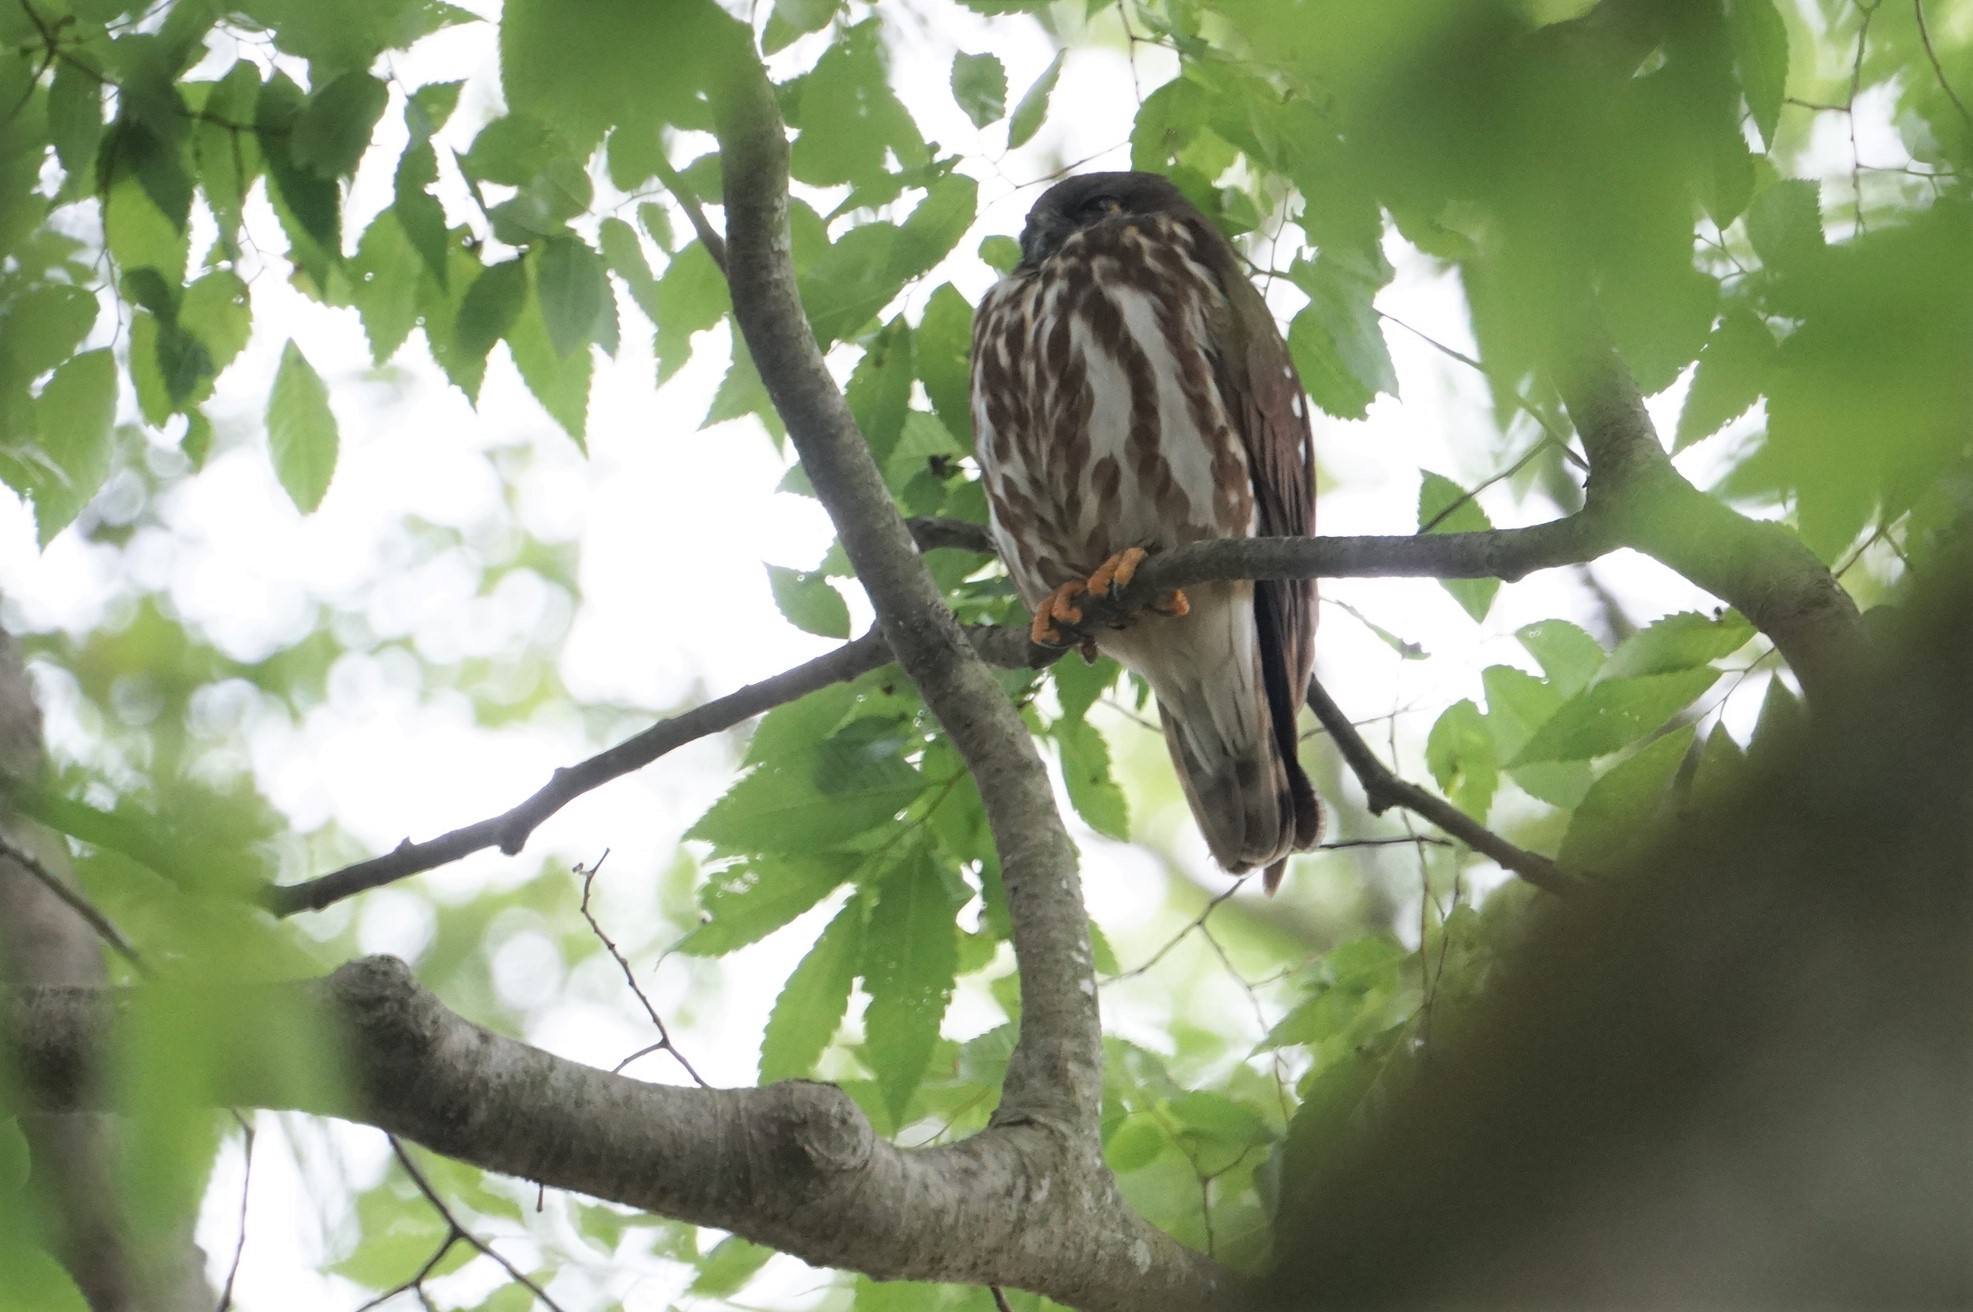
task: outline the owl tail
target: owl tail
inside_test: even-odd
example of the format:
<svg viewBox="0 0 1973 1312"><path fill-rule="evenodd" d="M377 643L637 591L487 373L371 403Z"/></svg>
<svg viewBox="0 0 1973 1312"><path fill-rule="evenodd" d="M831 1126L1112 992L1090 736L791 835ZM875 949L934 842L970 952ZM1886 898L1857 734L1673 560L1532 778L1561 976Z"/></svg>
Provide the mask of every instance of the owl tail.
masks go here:
<svg viewBox="0 0 1973 1312"><path fill-rule="evenodd" d="M1233 874L1264 866L1266 889L1274 891L1290 853L1315 845L1322 818L1314 791L1297 758L1295 718L1301 699L1293 695L1277 656L1271 663L1263 649L1270 635L1257 633L1252 602L1237 593L1218 598L1194 589L1192 613L1183 619L1129 630L1134 650L1117 653L1147 678L1157 696L1166 743L1191 809L1216 861Z"/></svg>

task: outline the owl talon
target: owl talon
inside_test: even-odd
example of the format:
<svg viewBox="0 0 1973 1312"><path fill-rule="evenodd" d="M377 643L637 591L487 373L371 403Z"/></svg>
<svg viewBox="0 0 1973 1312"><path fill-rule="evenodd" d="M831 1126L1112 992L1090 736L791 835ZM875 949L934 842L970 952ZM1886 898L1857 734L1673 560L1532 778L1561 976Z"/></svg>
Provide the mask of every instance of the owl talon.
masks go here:
<svg viewBox="0 0 1973 1312"><path fill-rule="evenodd" d="M1089 594L1115 598L1129 585L1148 553L1141 547L1131 547L1107 559L1086 581L1085 588Z"/></svg>
<svg viewBox="0 0 1973 1312"><path fill-rule="evenodd" d="M1035 611L1030 630L1031 641L1037 645L1060 649L1068 645L1056 626L1058 622L1072 626L1083 620L1083 612L1075 600L1085 592L1081 582L1071 582L1059 586Z"/></svg>
<svg viewBox="0 0 1973 1312"><path fill-rule="evenodd" d="M1182 590L1174 589L1164 597L1154 601L1149 605L1148 609L1161 616L1172 618L1182 617L1188 614L1190 609L1189 601Z"/></svg>

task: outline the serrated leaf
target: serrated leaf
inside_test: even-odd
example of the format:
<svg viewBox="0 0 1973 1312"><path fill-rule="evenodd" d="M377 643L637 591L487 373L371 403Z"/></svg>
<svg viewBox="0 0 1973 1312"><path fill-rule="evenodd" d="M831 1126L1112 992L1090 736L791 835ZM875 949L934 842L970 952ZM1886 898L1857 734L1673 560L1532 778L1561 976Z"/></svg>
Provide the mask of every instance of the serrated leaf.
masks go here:
<svg viewBox="0 0 1973 1312"><path fill-rule="evenodd" d="M334 79L311 95L293 124L288 149L294 165L330 180L352 174L369 146L390 97L387 86L366 72L350 72Z"/></svg>
<svg viewBox="0 0 1973 1312"><path fill-rule="evenodd" d="M634 228L624 220L611 216L603 219L599 226L599 240L603 255L610 268L623 282L635 304L655 325L659 317L657 282L645 257L641 242Z"/></svg>
<svg viewBox="0 0 1973 1312"><path fill-rule="evenodd" d="M467 290L460 303L453 340L459 354L465 358L483 361L494 345L510 332L528 299L529 285L524 260L517 258L486 266Z"/></svg>
<svg viewBox="0 0 1973 1312"><path fill-rule="evenodd" d="M759 1075L762 1084L808 1076L842 1023L861 956L864 910L862 901L853 897L828 925L789 977L770 1012L761 1043Z"/></svg>
<svg viewBox="0 0 1973 1312"><path fill-rule="evenodd" d="M1484 824L1499 782L1499 762L1493 737L1475 702L1461 699L1442 713L1429 733L1426 748L1427 765L1442 792L1458 808Z"/></svg>
<svg viewBox="0 0 1973 1312"><path fill-rule="evenodd" d="M530 296L506 334L509 351L525 385L545 410L584 452L588 400L594 369L593 353L585 349L561 355L551 344L538 298Z"/></svg>
<svg viewBox="0 0 1973 1312"><path fill-rule="evenodd" d="M44 547L81 512L108 478L113 466L113 440L118 371L112 351L98 350L77 355L56 370L34 402L34 416L41 450L60 473L61 480L37 481L33 493L38 544Z"/></svg>
<svg viewBox="0 0 1973 1312"><path fill-rule="evenodd" d="M784 617L797 628L822 637L847 638L850 632L850 617L846 602L821 573L768 565L767 571L774 600Z"/></svg>
<svg viewBox="0 0 1973 1312"><path fill-rule="evenodd" d="M1548 682L1563 697L1572 696L1586 686L1604 665L1606 654L1599 641L1577 626L1564 620L1552 619L1534 623L1517 630L1517 638L1541 666Z"/></svg>
<svg viewBox="0 0 1973 1312"><path fill-rule="evenodd" d="M102 135L104 84L76 62L64 59L56 61L48 92L47 113L50 140L65 174L63 195L79 195L93 184L97 149Z"/></svg>
<svg viewBox="0 0 1973 1312"><path fill-rule="evenodd" d="M1714 800L1744 776L1746 755L1724 726L1716 723L1703 745L1691 783L1691 793L1696 799Z"/></svg>
<svg viewBox="0 0 1973 1312"><path fill-rule="evenodd" d="M698 898L706 919L680 942L675 950L689 955L719 956L756 941L796 919L851 877L857 860L843 856L790 854L753 858L729 866L711 876Z"/></svg>
<svg viewBox="0 0 1973 1312"><path fill-rule="evenodd" d="M1419 523L1421 532L1445 533L1489 530L1493 527L1489 518L1473 496L1445 477L1422 469L1419 502ZM1441 580L1444 588L1476 622L1484 620L1499 589L1499 580L1489 579Z"/></svg>
<svg viewBox="0 0 1973 1312"><path fill-rule="evenodd" d="M1783 179L1757 194L1744 219L1748 237L1764 265L1783 269L1812 258L1824 250L1826 242L1821 220L1818 184L1807 179Z"/></svg>
<svg viewBox="0 0 1973 1312"><path fill-rule="evenodd" d="M144 268L156 269L160 277L173 286L182 283L189 257L189 240L185 230L171 222L139 182L126 177L113 184L101 202L104 242L117 267L126 272Z"/></svg>
<svg viewBox="0 0 1973 1312"><path fill-rule="evenodd" d="M368 340L373 364L382 365L403 345L417 321L419 283L424 267L420 254L410 244L395 209L386 209L374 219L360 240L350 268L355 279L352 294Z"/></svg>
<svg viewBox="0 0 1973 1312"><path fill-rule="evenodd" d="M420 144L428 140L448 122L457 105L464 84L462 80L424 84L406 99L406 122L413 144Z"/></svg>
<svg viewBox="0 0 1973 1312"><path fill-rule="evenodd" d="M544 242L539 252L534 270L536 289L548 338L559 355L566 356L597 339L599 323L607 306L614 313L609 284L602 257L582 239L571 236L556 236Z"/></svg>
<svg viewBox="0 0 1973 1312"><path fill-rule="evenodd" d="M1050 668L1065 719L1081 719L1101 695L1115 684L1121 667L1110 657L1099 657L1095 664L1088 664L1079 659L1058 661Z"/></svg>
<svg viewBox="0 0 1973 1312"><path fill-rule="evenodd" d="M1072 804L1084 821L1100 834L1120 842L1129 841L1128 803L1112 775L1109 747L1101 733L1083 718L1066 718L1056 723L1053 734L1058 747L1063 777Z"/></svg>
<svg viewBox="0 0 1973 1312"><path fill-rule="evenodd" d="M1734 63L1749 110L1765 144L1772 149L1785 94L1789 60L1788 27L1774 0L1727 0L1727 20L1734 56Z"/></svg>
<svg viewBox="0 0 1973 1312"><path fill-rule="evenodd" d="M97 298L85 289L67 284L45 283L10 296L0 304L0 383L25 384L69 359L89 333L100 313Z"/></svg>
<svg viewBox="0 0 1973 1312"><path fill-rule="evenodd" d="M1724 313L1700 355L1693 380L1679 417L1673 450L1674 454L1715 433L1752 407L1764 390L1778 354L1777 343L1764 321L1750 310L1736 305Z"/></svg>
<svg viewBox="0 0 1973 1312"><path fill-rule="evenodd" d="M914 367L936 414L950 432L969 447L972 443L972 423L970 409L970 346L973 316L971 304L949 282L936 289L928 299L914 334Z"/></svg>
<svg viewBox="0 0 1973 1312"><path fill-rule="evenodd" d="M269 398L266 418L270 452L278 479L298 509L307 514L319 507L332 479L338 455L338 431L325 384L292 339L285 346Z"/></svg>
<svg viewBox="0 0 1973 1312"><path fill-rule="evenodd" d="M501 79L509 106L558 128L586 156L608 128L619 126L655 132L661 124L696 117L693 99L729 60L751 58L751 32L708 0L672 0L660 5L641 0L585 0L578 12L561 0L508 0L502 11L500 38Z"/></svg>
<svg viewBox="0 0 1973 1312"><path fill-rule="evenodd" d="M887 51L877 19L869 18L839 32L801 83L797 117L800 131L790 150L791 174L797 181L816 186L878 184L887 172L887 154L909 169L929 162L930 154L915 123L890 86Z"/></svg>
<svg viewBox="0 0 1973 1312"><path fill-rule="evenodd" d="M1693 741L1696 729L1686 724L1656 740L1600 776L1574 811L1557 859L1567 869L1581 871L1607 869L1658 810Z"/></svg>
<svg viewBox="0 0 1973 1312"><path fill-rule="evenodd" d="M706 812L687 834L731 853L808 854L832 848L891 820L924 790L920 773L904 760L904 739L878 722L855 720L808 752L767 762L742 778Z"/></svg>
<svg viewBox="0 0 1973 1312"><path fill-rule="evenodd" d="M250 338L252 326L251 299L247 283L229 269L215 269L195 281L185 289L178 312L179 326L197 337L206 348L211 372L215 375L225 369L242 351Z"/></svg>
<svg viewBox="0 0 1973 1312"><path fill-rule="evenodd" d="M658 319L654 349L658 360L657 381L661 384L669 380L690 358L692 336L721 322L730 310L730 299L724 275L701 242L693 242L673 257L659 279L657 296L663 312Z"/></svg>
<svg viewBox="0 0 1973 1312"><path fill-rule="evenodd" d="M977 127L983 128L1006 114L1008 86L1005 71L999 59L991 54L976 55L960 52L954 56L950 77L951 90L955 101Z"/></svg>
<svg viewBox="0 0 1973 1312"><path fill-rule="evenodd" d="M1044 71L1023 95L1009 118L1008 149L1017 148L1031 140L1046 119L1050 101L1064 64L1066 52L1058 52Z"/></svg>
<svg viewBox="0 0 1973 1312"><path fill-rule="evenodd" d="M1717 618L1694 612L1682 612L1668 616L1627 637L1611 656L1602 674L1605 679L1668 673L1696 668L1732 654L1754 637L1754 628L1736 612L1729 611Z"/></svg>
<svg viewBox="0 0 1973 1312"><path fill-rule="evenodd" d="M958 955L955 901L938 869L921 849L908 857L880 886L864 940L862 975L870 1001L865 1016L865 1052L895 1126L901 1120L931 1056L955 985Z"/></svg>
<svg viewBox="0 0 1973 1312"><path fill-rule="evenodd" d="M1553 761L1584 761L1615 752L1651 733L1709 689L1721 674L1714 668L1703 668L1625 678L1605 678L1570 700L1545 723L1515 758L1517 763Z"/></svg>

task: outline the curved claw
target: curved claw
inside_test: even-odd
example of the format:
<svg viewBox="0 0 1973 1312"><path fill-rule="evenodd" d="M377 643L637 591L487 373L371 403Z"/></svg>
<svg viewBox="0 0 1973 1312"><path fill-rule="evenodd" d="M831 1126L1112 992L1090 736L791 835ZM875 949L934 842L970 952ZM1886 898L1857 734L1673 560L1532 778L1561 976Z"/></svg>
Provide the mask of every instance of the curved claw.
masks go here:
<svg viewBox="0 0 1973 1312"><path fill-rule="evenodd" d="M1056 623L1072 625L1079 623L1084 615L1076 599L1086 593L1081 582L1071 582L1059 586L1035 611L1030 630L1031 641L1037 645L1059 648L1067 645Z"/></svg>
<svg viewBox="0 0 1973 1312"><path fill-rule="evenodd" d="M1108 559L1091 574L1085 584L1087 592L1093 595L1104 595L1114 598L1132 581L1138 568L1147 557L1147 551L1141 547L1130 547Z"/></svg>

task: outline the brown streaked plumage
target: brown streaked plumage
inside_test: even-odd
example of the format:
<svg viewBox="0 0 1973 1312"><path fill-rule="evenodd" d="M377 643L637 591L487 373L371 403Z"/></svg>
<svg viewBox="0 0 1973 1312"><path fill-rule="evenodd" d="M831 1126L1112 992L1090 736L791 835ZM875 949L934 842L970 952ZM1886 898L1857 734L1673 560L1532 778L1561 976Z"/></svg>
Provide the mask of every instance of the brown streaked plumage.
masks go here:
<svg viewBox="0 0 1973 1312"><path fill-rule="evenodd" d="M1072 601L1092 574L1135 564L1112 559L1134 547L1155 551L1222 536L1307 535L1313 528L1312 440L1302 390L1278 328L1224 236L1161 175L1133 172L1075 176L1047 190L1028 214L1019 265L987 294L975 319L971 402L997 545L1044 638L1077 613ZM1147 620L1095 636L1098 646L1144 677L1157 696L1169 751L1214 858L1233 873L1263 867L1271 891L1290 853L1316 844L1320 809L1296 754L1298 717L1311 664L1316 592L1308 580L1201 585L1169 609L1183 617Z"/></svg>

